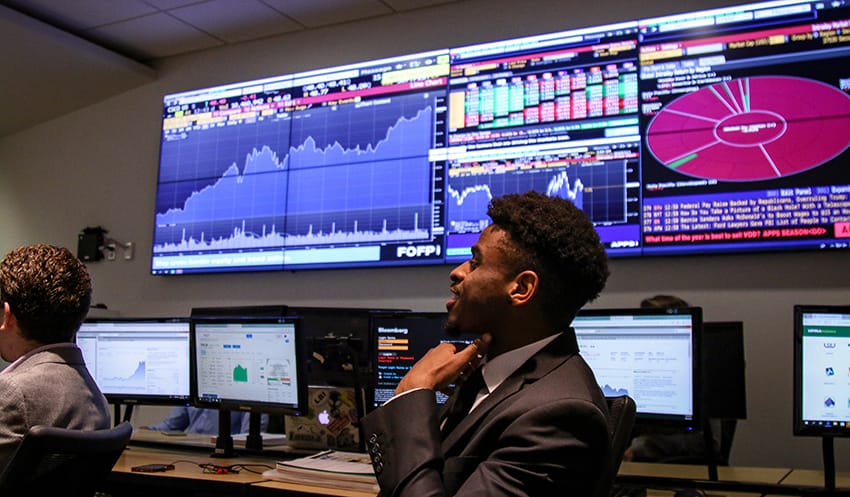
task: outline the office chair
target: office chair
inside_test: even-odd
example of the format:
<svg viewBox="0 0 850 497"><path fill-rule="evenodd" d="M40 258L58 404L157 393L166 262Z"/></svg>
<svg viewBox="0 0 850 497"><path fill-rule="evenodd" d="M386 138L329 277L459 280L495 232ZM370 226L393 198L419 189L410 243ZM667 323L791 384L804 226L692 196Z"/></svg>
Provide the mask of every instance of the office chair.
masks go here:
<svg viewBox="0 0 850 497"><path fill-rule="evenodd" d="M608 409L608 427L610 439L610 453L608 463L603 473L595 493L596 497L609 497L626 449L629 443L636 416L636 405L633 399L627 395L606 398Z"/></svg>
<svg viewBox="0 0 850 497"><path fill-rule="evenodd" d="M124 422L114 428L90 431L75 430L45 426L35 426L24 436L20 445L0 477L0 495L17 497L59 495L70 497L92 497L99 486L108 475L129 441L132 433L132 424Z"/></svg>

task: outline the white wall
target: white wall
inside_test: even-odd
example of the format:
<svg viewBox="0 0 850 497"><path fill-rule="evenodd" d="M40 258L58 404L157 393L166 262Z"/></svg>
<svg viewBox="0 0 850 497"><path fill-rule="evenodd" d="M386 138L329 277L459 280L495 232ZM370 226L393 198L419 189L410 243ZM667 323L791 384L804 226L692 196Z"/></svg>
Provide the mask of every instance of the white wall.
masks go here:
<svg viewBox="0 0 850 497"><path fill-rule="evenodd" d="M0 141L0 253L22 244L45 242L76 248L77 233L86 226L102 225L117 239L137 243L136 259L89 264L95 287L95 299L126 315L185 315L192 306L269 304L403 307L427 311L444 309L450 267L366 269L157 277L148 274L151 243L162 94L194 88L448 46L680 11L680 1L635 2L628 0L583 2L572 0L469 0L459 3L386 18L291 35L160 61L156 82ZM704 307L707 320L741 320L745 322L749 419L740 424L732 457L736 465L820 468L820 440L794 438L791 434L792 306L796 303L848 304L849 254L833 252L681 257L613 260L609 286L593 307L636 306L642 297L656 293L673 293ZM836 442L839 469L850 470L846 439ZM687 4L711 7L725 4L706 0Z"/></svg>

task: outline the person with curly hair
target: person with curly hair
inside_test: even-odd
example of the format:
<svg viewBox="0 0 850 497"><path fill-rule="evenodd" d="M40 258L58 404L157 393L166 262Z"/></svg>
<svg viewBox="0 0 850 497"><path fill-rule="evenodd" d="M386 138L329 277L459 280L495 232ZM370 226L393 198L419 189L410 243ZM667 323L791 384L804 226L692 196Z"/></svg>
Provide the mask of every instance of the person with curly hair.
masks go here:
<svg viewBox="0 0 850 497"><path fill-rule="evenodd" d="M447 331L479 335L473 344L459 351L452 343L443 343L430 350L401 380L392 399L363 418L364 434L382 495L402 496L477 495L497 496L552 495L592 495L598 487L609 453L606 402L591 370L580 355L571 322L579 309L599 295L609 275L605 250L587 216L569 201L532 192L492 199L487 213L493 222L481 233L469 259L450 272L452 298L447 301ZM434 393L457 381L461 385L439 412Z"/></svg>
<svg viewBox="0 0 850 497"><path fill-rule="evenodd" d="M36 424L83 430L105 429L110 427L110 416L107 402L87 370L81 351L74 343L74 336L88 312L91 300L91 281L84 265L65 248L41 244L13 249L0 263L0 303L2 314L0 325L0 356L11 363L0 374L0 472L5 468L24 435Z"/></svg>

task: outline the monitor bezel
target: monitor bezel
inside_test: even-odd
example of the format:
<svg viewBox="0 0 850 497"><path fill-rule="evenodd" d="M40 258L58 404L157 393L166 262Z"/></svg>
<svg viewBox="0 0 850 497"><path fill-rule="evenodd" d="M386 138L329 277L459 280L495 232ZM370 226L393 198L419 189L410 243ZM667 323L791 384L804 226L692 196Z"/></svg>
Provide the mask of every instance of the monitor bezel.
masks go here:
<svg viewBox="0 0 850 497"><path fill-rule="evenodd" d="M850 437L850 426L837 426L805 425L803 417L803 377L804 373L803 366L803 315L811 313L836 314L850 314L850 305L825 305L799 304L794 306L793 323L794 332L793 341L793 398L792 403L793 415L792 413L793 436L832 437L838 437L845 438ZM842 420L846 422L850 420Z"/></svg>
<svg viewBox="0 0 850 497"><path fill-rule="evenodd" d="M307 378L304 366L305 360L305 346L303 334L300 327L300 321L297 317L289 316L276 316L219 315L215 317L198 317L190 319L190 388L192 405L201 408L271 414L292 414L299 415L307 411L308 403ZM296 357L295 366L297 400L293 405L242 399L223 398L214 401L201 397L199 393L198 376L199 363L197 359L197 324L294 324L294 341Z"/></svg>
<svg viewBox="0 0 850 497"><path fill-rule="evenodd" d="M106 398L109 403L117 405L180 405L187 406L191 404L191 350L186 362L189 381L189 392L185 395L176 396L153 394L138 394L110 393L104 392L100 384L98 387ZM154 323L166 324L173 323L177 324L185 323L188 329L192 328L188 317L98 317L96 318L86 318L83 323L117 323L121 324ZM74 333L74 342L78 345L77 340L79 329ZM191 331L189 330L187 338L190 342ZM97 378L92 374L92 378L97 382Z"/></svg>
<svg viewBox="0 0 850 497"><path fill-rule="evenodd" d="M687 417L679 415L636 412L636 424L643 426L667 426L689 430L701 430L705 419L702 382L702 331L703 315L701 307L682 307L678 308L619 308L597 309L583 309L578 312L577 317L582 316L667 316L672 315L691 316L692 328L691 339L692 361L691 365L692 417Z"/></svg>

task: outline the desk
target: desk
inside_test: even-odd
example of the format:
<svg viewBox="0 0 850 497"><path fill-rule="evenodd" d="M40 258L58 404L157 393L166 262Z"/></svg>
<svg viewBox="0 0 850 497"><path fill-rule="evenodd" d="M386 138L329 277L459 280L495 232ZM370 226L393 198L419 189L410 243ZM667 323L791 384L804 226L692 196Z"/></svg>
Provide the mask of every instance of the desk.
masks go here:
<svg viewBox="0 0 850 497"><path fill-rule="evenodd" d="M673 490L677 489L694 488L713 493L732 494L780 494L793 495L793 487L787 487L780 491L776 491L781 481L790 474L791 468L733 467L718 467L718 481L708 480L708 466L623 462L617 477L615 483L621 485Z"/></svg>
<svg viewBox="0 0 850 497"><path fill-rule="evenodd" d="M738 467L718 467L718 481L709 481L707 466L676 465L671 464L623 462L616 480L616 484L639 486L656 489L697 488L713 494L720 493L726 495L741 494L816 496L850 497L850 473L840 473L836 475L836 491L828 492L824 489L823 471L798 470L786 468Z"/></svg>
<svg viewBox="0 0 850 497"><path fill-rule="evenodd" d="M293 497L298 496L307 496L314 497L318 495L337 497L376 497L376 493L372 492L353 490L335 489L275 481L267 481L263 482L251 484L250 497L280 497L284 495Z"/></svg>
<svg viewBox="0 0 850 497"><path fill-rule="evenodd" d="M281 455L257 456L240 456L236 458L211 458L209 452L176 448L155 448L130 445L117 462L103 490L115 497L178 497L234 496L257 497L376 497L374 493L366 491L335 489L275 481L270 481L260 473L268 467L273 467ZM823 495L823 472L813 470L792 470L787 468L733 467L718 467L719 481L709 481L707 466L623 462L616 480L618 484L645 486L653 489L700 488L713 497L717 494L728 495L756 494L763 495ZM197 465L203 463L227 466L236 464L255 465L256 473L243 470L236 474L207 474ZM160 473L141 473L130 471L133 466L156 463L174 463L179 460L191 462L177 462L174 470ZM839 473L836 477L837 495L850 497L850 473ZM651 495L658 497L667 497L666 493L654 491Z"/></svg>
<svg viewBox="0 0 850 497"><path fill-rule="evenodd" d="M130 446L124 452L114 467L104 490L115 497L148 496L164 497L179 496L183 497L198 496L229 495L248 496L250 484L268 480L260 474L269 467L274 467L275 459L265 457L211 458L208 452ZM196 464L208 463L224 466L236 464L254 464L268 466L252 468L256 473L243 470L236 474L214 474L206 473ZM132 472L131 468L138 465L153 463L175 463L175 469L167 472L151 473ZM192 462L174 462L179 460Z"/></svg>
<svg viewBox="0 0 850 497"><path fill-rule="evenodd" d="M708 466L653 463L623 462L618 473L618 480L634 477L698 480L708 480ZM718 480L729 482L748 482L753 483L776 484L780 482L792 472L791 468L736 467L723 467L718 467Z"/></svg>
<svg viewBox="0 0 850 497"><path fill-rule="evenodd" d="M376 493L342 489L336 489L272 481L260 474L267 469L273 468L282 455L258 456L239 456L235 458L212 458L209 451L190 450L184 447L162 448L130 445L124 452L114 467L103 490L115 497L143 497L260 496L285 497L314 497L318 495L334 497L376 497ZM236 474L207 474L197 464L209 463L221 466L228 466L236 464L259 466L250 468L258 473L243 470ZM188 462L176 462L174 470L154 473L133 472L131 468L138 465L158 463L162 464L173 463L177 461L192 461Z"/></svg>
<svg viewBox="0 0 850 497"><path fill-rule="evenodd" d="M823 471L817 470L812 470L794 469L787 477L782 480L782 485L824 487L824 476ZM850 489L850 473L837 472L835 480L835 485L837 489L847 490Z"/></svg>

